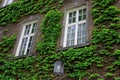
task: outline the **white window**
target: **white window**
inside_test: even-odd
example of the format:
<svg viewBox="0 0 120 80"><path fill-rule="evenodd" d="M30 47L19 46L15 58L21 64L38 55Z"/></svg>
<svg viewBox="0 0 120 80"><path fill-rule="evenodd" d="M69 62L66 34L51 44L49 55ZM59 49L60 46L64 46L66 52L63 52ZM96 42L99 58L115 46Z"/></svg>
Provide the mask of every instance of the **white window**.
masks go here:
<svg viewBox="0 0 120 80"><path fill-rule="evenodd" d="M16 57L17 56L30 55L33 50L34 37L35 35L37 25L37 21L32 21L34 22L29 22L24 24L23 28L20 39L16 53Z"/></svg>
<svg viewBox="0 0 120 80"><path fill-rule="evenodd" d="M85 44L87 40L87 33L86 18L86 12L87 14L86 6L81 6L83 7L78 8L68 11L67 10L66 20L65 31L64 38L63 47L67 47L76 45Z"/></svg>
<svg viewBox="0 0 120 80"><path fill-rule="evenodd" d="M4 0L4 2L3 7L7 5L8 5L14 1L12 0Z"/></svg>

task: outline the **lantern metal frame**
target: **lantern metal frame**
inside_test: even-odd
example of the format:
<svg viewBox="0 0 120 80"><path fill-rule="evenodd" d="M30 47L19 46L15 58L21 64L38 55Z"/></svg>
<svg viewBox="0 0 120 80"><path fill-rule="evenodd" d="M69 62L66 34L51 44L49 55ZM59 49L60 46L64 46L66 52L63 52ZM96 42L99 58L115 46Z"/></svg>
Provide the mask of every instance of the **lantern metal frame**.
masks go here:
<svg viewBox="0 0 120 80"><path fill-rule="evenodd" d="M63 75L64 73L64 66L62 61L61 60L57 60L54 64L54 69L53 73L57 76Z"/></svg>

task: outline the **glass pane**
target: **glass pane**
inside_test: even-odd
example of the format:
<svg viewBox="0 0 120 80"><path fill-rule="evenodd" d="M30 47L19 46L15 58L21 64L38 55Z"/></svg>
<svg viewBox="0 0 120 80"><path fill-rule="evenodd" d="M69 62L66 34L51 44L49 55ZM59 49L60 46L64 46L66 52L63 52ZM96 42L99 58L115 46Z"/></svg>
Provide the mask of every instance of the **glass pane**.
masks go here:
<svg viewBox="0 0 120 80"><path fill-rule="evenodd" d="M79 31L77 37L80 38L81 36L81 31Z"/></svg>
<svg viewBox="0 0 120 80"><path fill-rule="evenodd" d="M77 40L77 44L81 44L81 38L78 38Z"/></svg>
<svg viewBox="0 0 120 80"><path fill-rule="evenodd" d="M73 12L69 13L69 23L72 23L72 16L73 18L72 13Z"/></svg>
<svg viewBox="0 0 120 80"><path fill-rule="evenodd" d="M76 17L76 11L74 11L73 14L74 17Z"/></svg>
<svg viewBox="0 0 120 80"><path fill-rule="evenodd" d="M82 44L86 43L86 37L83 37L82 40Z"/></svg>
<svg viewBox="0 0 120 80"><path fill-rule="evenodd" d="M75 39L71 40L71 46L75 45L74 44L74 40Z"/></svg>
<svg viewBox="0 0 120 80"><path fill-rule="evenodd" d="M24 55L25 50L27 41L28 38L23 38L20 49L19 54L20 56Z"/></svg>
<svg viewBox="0 0 120 80"><path fill-rule="evenodd" d="M76 22L76 17L74 17L73 20L73 22Z"/></svg>
<svg viewBox="0 0 120 80"><path fill-rule="evenodd" d="M29 55L30 51L30 49L27 49L26 55Z"/></svg>
<svg viewBox="0 0 120 80"><path fill-rule="evenodd" d="M82 36L86 36L86 30L83 30L82 32Z"/></svg>
<svg viewBox="0 0 120 80"><path fill-rule="evenodd" d="M66 46L68 47L69 46L74 45L75 33L75 25L70 26L68 27L67 38Z"/></svg>
<svg viewBox="0 0 120 80"><path fill-rule="evenodd" d="M86 15L83 15L83 20L87 19L86 18Z"/></svg>
<svg viewBox="0 0 120 80"><path fill-rule="evenodd" d="M79 21L83 20L82 19L82 16L79 16Z"/></svg>
<svg viewBox="0 0 120 80"><path fill-rule="evenodd" d="M82 15L82 10L79 10L79 15Z"/></svg>
<svg viewBox="0 0 120 80"><path fill-rule="evenodd" d="M67 39L70 39L70 34L68 32L67 37Z"/></svg>
<svg viewBox="0 0 120 80"><path fill-rule="evenodd" d="M80 31L82 26L80 23L78 26L78 31Z"/></svg>
<svg viewBox="0 0 120 80"><path fill-rule="evenodd" d="M71 35L71 39L74 39L75 38L75 34L73 32Z"/></svg>
<svg viewBox="0 0 120 80"><path fill-rule="evenodd" d="M72 18L69 18L69 23L72 23Z"/></svg>
<svg viewBox="0 0 120 80"><path fill-rule="evenodd" d="M26 35L27 34L28 26L27 24L25 30L24 35Z"/></svg>
<svg viewBox="0 0 120 80"><path fill-rule="evenodd" d="M68 33L72 32L71 31L71 27L68 27Z"/></svg>
<svg viewBox="0 0 120 80"><path fill-rule="evenodd" d="M31 53L31 52L33 48L33 44L34 36L31 36L29 40L27 51L26 55L32 54Z"/></svg>
<svg viewBox="0 0 120 80"><path fill-rule="evenodd" d="M77 11L73 12L73 22L76 22L76 12Z"/></svg>
<svg viewBox="0 0 120 80"><path fill-rule="evenodd" d="M86 29L86 23L83 23L83 29Z"/></svg>
<svg viewBox="0 0 120 80"><path fill-rule="evenodd" d="M86 18L86 8L79 10L79 20L78 18L79 21L87 19Z"/></svg>
<svg viewBox="0 0 120 80"><path fill-rule="evenodd" d="M75 25L71 26L71 31L74 32L75 32Z"/></svg>
<svg viewBox="0 0 120 80"><path fill-rule="evenodd" d="M31 33L30 32L30 29L31 25L30 23L28 27L27 34Z"/></svg>
<svg viewBox="0 0 120 80"><path fill-rule="evenodd" d="M76 22L76 11L69 13L69 20L68 18L69 22L67 23L71 23Z"/></svg>
<svg viewBox="0 0 120 80"><path fill-rule="evenodd" d="M66 44L67 47L70 46L70 41L68 40Z"/></svg>
<svg viewBox="0 0 120 80"><path fill-rule="evenodd" d="M78 26L77 39L77 44L82 44L86 43L86 34L87 36L86 29L86 23L82 23L84 24L79 24Z"/></svg>
<svg viewBox="0 0 120 80"><path fill-rule="evenodd" d="M69 18L72 17L72 13L69 13Z"/></svg>
<svg viewBox="0 0 120 80"><path fill-rule="evenodd" d="M83 9L83 14L86 14L86 9L87 8Z"/></svg>
<svg viewBox="0 0 120 80"><path fill-rule="evenodd" d="M30 37L30 42L33 41L33 36Z"/></svg>
<svg viewBox="0 0 120 80"><path fill-rule="evenodd" d="M36 25L38 24L34 23L32 28L32 32L30 33L34 33L36 29Z"/></svg>

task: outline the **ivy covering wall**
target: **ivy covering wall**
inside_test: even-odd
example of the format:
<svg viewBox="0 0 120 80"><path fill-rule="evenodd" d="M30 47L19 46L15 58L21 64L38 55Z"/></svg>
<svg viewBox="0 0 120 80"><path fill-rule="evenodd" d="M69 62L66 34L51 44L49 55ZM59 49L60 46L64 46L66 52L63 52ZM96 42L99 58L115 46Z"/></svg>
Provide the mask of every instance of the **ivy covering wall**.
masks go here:
<svg viewBox="0 0 120 80"><path fill-rule="evenodd" d="M4 7L5 8L0 9L0 19L1 17L0 21L0 25L6 25L10 23L14 23L18 21L21 17L32 14L39 13L45 13L49 11L49 10L56 9L60 8L63 2L63 0L58 0L60 1L54 0L19 0L13 3L8 6Z"/></svg>
<svg viewBox="0 0 120 80"><path fill-rule="evenodd" d="M42 36L42 41L38 42L36 46L36 52L39 54L36 56L28 57L19 59L15 58L11 59L11 58L12 57L5 53L7 53L9 49L13 46L15 40L15 36L12 36L8 38L3 38L1 42L0 43L1 47L0 48L1 52L0 57L0 79L3 80L54 80L52 79L56 77L53 74L53 65L56 60L61 59L64 63L65 70L64 71L71 80L120 80L120 69L119 71L120 65L120 37L119 30L120 20L119 16L120 10L115 4L118 0L93 0L92 7L92 14L96 28L94 30L92 36L92 44L88 46L81 48L74 49L72 48L69 49L64 51L56 52L57 39L58 39L61 34L62 24L60 24L60 20L61 20L63 14L58 10L50 10L56 8L57 7L49 4L53 4L55 0L44 0L46 1L39 0L35 2L36 1L30 0L31 1L25 0L20 0L20 2L13 3L13 4L5 8L0 9L0 17L1 17L0 21L0 25L4 25L18 21L21 17L32 14L40 12L41 13L46 13L43 21L41 26L43 37ZM11 14L14 10L20 13L16 15L15 14ZM20 5L18 7L20 8L16 9L15 7L16 5ZM8 9L12 12L9 14L10 13L7 14ZM32 9L33 7L38 6L31 11L31 7ZM5 13L6 13L9 18L6 18ZM42 7L43 5L44 4L47 6ZM54 7L54 8L50 8L50 6ZM61 4L62 1L58 2ZM15 16L15 17L10 17L9 16Z"/></svg>

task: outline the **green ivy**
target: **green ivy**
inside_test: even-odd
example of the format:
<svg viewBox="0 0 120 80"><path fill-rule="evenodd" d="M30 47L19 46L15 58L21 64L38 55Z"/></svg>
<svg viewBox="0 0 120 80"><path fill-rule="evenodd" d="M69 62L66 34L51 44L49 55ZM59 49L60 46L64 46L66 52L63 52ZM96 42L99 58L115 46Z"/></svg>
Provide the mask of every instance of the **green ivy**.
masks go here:
<svg viewBox="0 0 120 80"><path fill-rule="evenodd" d="M119 0L94 0L93 2L92 11L92 15L94 19L94 23L97 28L93 31L92 38L92 43L99 46L98 48L99 56L103 57L104 59L105 60L101 62L105 64L101 66L105 67L104 68L106 67L109 72L108 72L104 75L102 74L106 80L113 79L115 76L115 78L119 76L117 72L116 71L120 65L119 50L116 50L120 48L116 46L120 46L120 35L118 30L120 29L120 17L119 19L120 10L116 5L115 7L115 3ZM111 76L113 72L116 74L113 76ZM106 72L105 69L104 72Z"/></svg>
<svg viewBox="0 0 120 80"><path fill-rule="evenodd" d="M99 43L104 43L105 45L103 46L110 46L114 44L120 44L120 36L118 32L116 30L103 28L99 29L100 28L96 29L93 31L92 43L94 44ZM107 36L106 37L106 35L107 35Z"/></svg>
<svg viewBox="0 0 120 80"><path fill-rule="evenodd" d="M7 53L11 48L12 47L13 47L14 42L16 38L14 35L9 37L3 36L1 40L2 40L0 43L0 53Z"/></svg>
<svg viewBox="0 0 120 80"><path fill-rule="evenodd" d="M19 21L21 17L32 14L39 13L45 13L49 11L50 10L57 9L61 7L63 0L55 1L57 0L35 0L37 1L33 0L18 0L18 1L11 4L10 5L0 9L0 19L1 17L0 21L0 25L6 25L10 23L14 23L18 21L18 19Z"/></svg>
<svg viewBox="0 0 120 80"><path fill-rule="evenodd" d="M119 47L115 48L113 48L114 46L120 46L120 34L119 36L120 21L119 17L120 9L116 6L114 6L114 3L118 0L93 0L92 7L92 15L94 19L94 23L97 28L93 31L92 38L92 44L88 46L80 48L73 49L73 48L68 49L64 51L57 52L56 49L57 41L61 31L62 26L60 22L62 15L63 14L59 11L55 9L57 9L62 5L63 1L64 0L55 1L57 0L36 0L38 1L30 0L20 0L17 2L13 3L10 5L0 9L0 25L5 25L10 23L17 22L21 17L32 14L39 13L47 13L45 16L41 26L40 26L42 33L42 37L41 41L38 42L36 48L37 56L28 57L17 59L19 58L10 58L12 57L4 53L6 53L10 50L13 45L15 38L14 36L13 36L9 38L4 37L0 43L0 50L2 54L0 54L0 79L3 80L53 80L54 77L53 72L53 65L56 60L62 60L64 63L65 70L64 70L68 77L74 80L84 80L88 79L91 80L93 79L104 80L103 77L107 80L109 80L108 76L109 76L117 80L119 79L119 73L115 74L117 75L111 76L112 72L115 72L119 67L120 66ZM99 70L106 72L106 74L105 75L100 73ZM112 47L112 50L107 47ZM109 70L109 72L106 71Z"/></svg>

